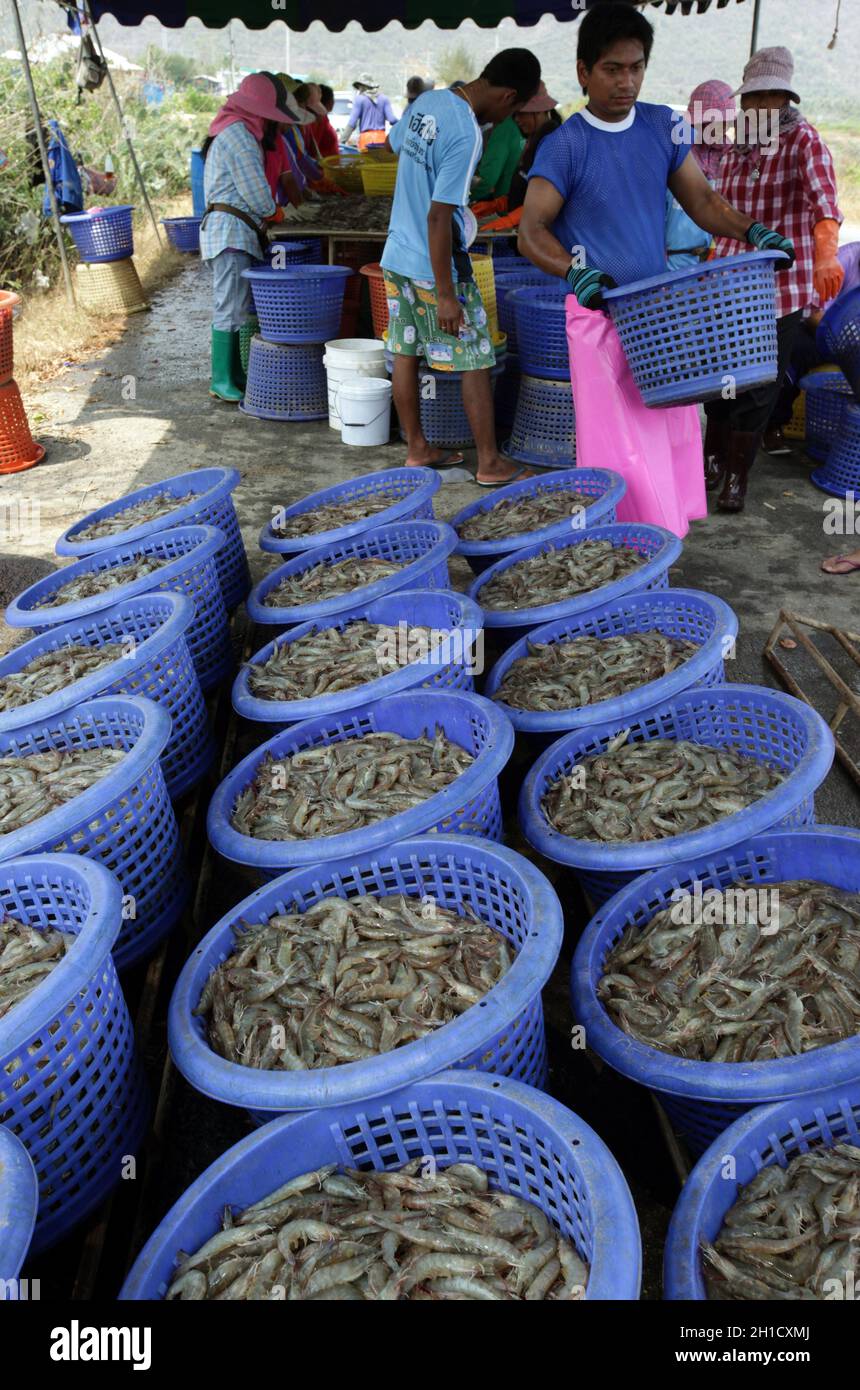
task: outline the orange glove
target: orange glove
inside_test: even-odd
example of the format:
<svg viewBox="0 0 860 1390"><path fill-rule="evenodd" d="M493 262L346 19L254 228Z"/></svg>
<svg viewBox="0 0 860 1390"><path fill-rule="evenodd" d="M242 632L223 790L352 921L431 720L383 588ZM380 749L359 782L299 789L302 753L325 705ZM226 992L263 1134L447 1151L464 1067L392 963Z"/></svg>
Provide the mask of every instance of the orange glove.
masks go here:
<svg viewBox="0 0 860 1390"><path fill-rule="evenodd" d="M508 202L507 196L503 196L495 199L484 200L471 204L471 210L477 218L485 217L507 212Z"/></svg>
<svg viewBox="0 0 860 1390"><path fill-rule="evenodd" d="M523 210L522 206L515 209L505 216L482 224L481 231L499 231L514 230L519 226Z"/></svg>
<svg viewBox="0 0 860 1390"><path fill-rule="evenodd" d="M815 224L813 231L815 250L813 276L815 294L821 306L836 297L842 287L845 272L837 257L839 225L835 219L824 219Z"/></svg>
<svg viewBox="0 0 860 1390"><path fill-rule="evenodd" d="M275 224L283 221L285 215L283 207L278 204L274 213L273 214L263 218L263 221L268 224Z"/></svg>

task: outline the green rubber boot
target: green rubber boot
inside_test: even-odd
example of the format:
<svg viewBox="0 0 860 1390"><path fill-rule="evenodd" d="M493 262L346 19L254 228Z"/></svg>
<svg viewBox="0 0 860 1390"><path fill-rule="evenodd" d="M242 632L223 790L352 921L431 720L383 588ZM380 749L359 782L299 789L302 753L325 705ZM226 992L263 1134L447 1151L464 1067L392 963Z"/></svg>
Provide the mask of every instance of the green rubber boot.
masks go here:
<svg viewBox="0 0 860 1390"><path fill-rule="evenodd" d="M250 346L253 336L259 332L260 325L257 317L253 316L244 323L239 331L239 349L240 371L236 373L236 379L242 382L248 370Z"/></svg>
<svg viewBox="0 0 860 1390"><path fill-rule="evenodd" d="M210 394L225 401L236 403L243 398L244 391L235 378L233 370L234 350L238 364L238 333L213 328L211 332L211 367Z"/></svg>

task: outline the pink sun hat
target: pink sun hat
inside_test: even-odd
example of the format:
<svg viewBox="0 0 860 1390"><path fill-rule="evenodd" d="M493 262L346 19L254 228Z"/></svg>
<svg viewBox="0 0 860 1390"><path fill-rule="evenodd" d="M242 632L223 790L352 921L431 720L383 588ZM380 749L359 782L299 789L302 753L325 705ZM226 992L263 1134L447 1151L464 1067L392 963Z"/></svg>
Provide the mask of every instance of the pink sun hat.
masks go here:
<svg viewBox="0 0 860 1390"><path fill-rule="evenodd" d="M544 82L541 81L536 93L520 110L519 114L543 114L555 109L559 102L548 93Z"/></svg>
<svg viewBox="0 0 860 1390"><path fill-rule="evenodd" d="M795 104L801 101L799 94L793 89L794 59L789 49L781 45L758 50L749 60L744 68L742 85L736 90L736 95L767 91L786 91Z"/></svg>
<svg viewBox="0 0 860 1390"><path fill-rule="evenodd" d="M691 93L686 113L693 119L697 111L704 115L716 113L729 123L736 118L737 110L734 93L729 83L716 79L710 79L699 84Z"/></svg>

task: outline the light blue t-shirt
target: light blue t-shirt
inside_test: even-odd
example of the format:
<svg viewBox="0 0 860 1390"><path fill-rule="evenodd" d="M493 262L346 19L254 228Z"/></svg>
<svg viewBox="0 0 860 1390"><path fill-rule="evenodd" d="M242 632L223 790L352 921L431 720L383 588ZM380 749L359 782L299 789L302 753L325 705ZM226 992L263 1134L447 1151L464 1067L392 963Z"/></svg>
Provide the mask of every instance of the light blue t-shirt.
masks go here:
<svg viewBox="0 0 860 1390"><path fill-rule="evenodd" d="M586 264L609 274L621 285L663 273L667 270L665 232L666 193L668 181L690 153L691 133L687 119L665 106L637 102L624 122L606 123L585 111L574 114L557 131L542 140L529 175L549 180L566 201L552 229L566 250L583 247Z"/></svg>
<svg viewBox="0 0 860 1390"><path fill-rule="evenodd" d="M454 218L462 239L463 227L462 209L468 204L470 187L483 147L481 130L467 101L453 92L444 90L426 92L415 100L389 135L390 146L400 155L388 237L381 260L382 267L412 279L432 281L434 277L429 254L427 219L432 201L450 204L457 208Z"/></svg>

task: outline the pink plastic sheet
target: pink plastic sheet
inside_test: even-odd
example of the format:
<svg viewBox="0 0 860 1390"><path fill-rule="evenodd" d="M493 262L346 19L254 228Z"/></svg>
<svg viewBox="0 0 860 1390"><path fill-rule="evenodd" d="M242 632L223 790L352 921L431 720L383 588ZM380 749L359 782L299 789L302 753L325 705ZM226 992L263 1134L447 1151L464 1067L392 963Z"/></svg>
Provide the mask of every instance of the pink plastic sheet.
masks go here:
<svg viewBox="0 0 860 1390"><path fill-rule="evenodd" d="M656 409L646 407L631 375L617 331L603 312L582 308L572 294L567 300L567 330L576 426L576 455L578 467L610 467L625 479L628 491L618 507L618 520L661 525L681 538L687 534L690 521L707 515L701 430L696 405Z"/></svg>

